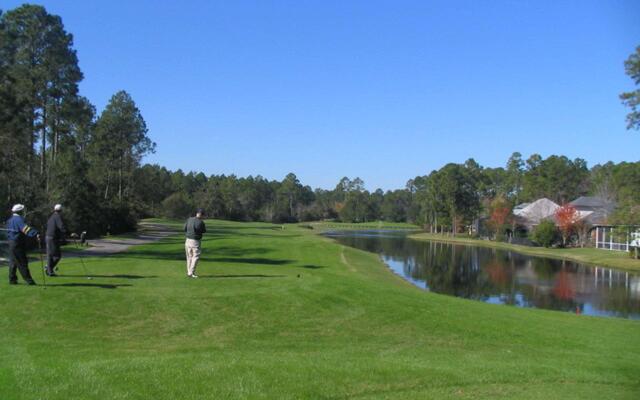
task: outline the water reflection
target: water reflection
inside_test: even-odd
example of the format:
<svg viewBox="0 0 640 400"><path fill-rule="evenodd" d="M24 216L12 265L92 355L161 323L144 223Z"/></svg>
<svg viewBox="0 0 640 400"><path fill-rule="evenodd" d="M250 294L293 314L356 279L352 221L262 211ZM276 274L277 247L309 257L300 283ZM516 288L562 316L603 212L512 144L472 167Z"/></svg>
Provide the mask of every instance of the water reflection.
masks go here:
<svg viewBox="0 0 640 400"><path fill-rule="evenodd" d="M404 233L384 231L361 231L357 232L332 232L327 235L346 245L379 254L383 260L392 270L419 287L439 293L492 303L560 310L582 314L640 319L640 274L580 264L575 262L528 256L509 251L436 242L416 241L408 239Z"/></svg>

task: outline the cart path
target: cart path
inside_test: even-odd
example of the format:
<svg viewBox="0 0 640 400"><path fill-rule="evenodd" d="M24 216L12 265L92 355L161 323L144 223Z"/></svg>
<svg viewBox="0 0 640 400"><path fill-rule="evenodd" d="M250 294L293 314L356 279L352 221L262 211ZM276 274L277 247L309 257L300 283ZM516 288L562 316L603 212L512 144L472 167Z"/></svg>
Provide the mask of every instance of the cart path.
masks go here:
<svg viewBox="0 0 640 400"><path fill-rule="evenodd" d="M75 257L81 254L83 257L102 256L107 256L123 252L133 246L153 243L180 232L176 229L173 229L166 225L142 222L138 225L139 229L132 238L119 238L113 239L105 238L88 240L89 246L85 248L80 252L68 252L63 256L68 257Z"/></svg>

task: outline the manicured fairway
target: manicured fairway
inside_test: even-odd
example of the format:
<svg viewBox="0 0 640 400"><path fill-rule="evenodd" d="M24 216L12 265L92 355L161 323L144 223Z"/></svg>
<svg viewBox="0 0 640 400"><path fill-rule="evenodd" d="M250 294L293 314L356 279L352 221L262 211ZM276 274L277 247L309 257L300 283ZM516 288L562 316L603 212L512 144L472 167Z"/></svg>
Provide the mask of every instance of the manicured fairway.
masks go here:
<svg viewBox="0 0 640 400"><path fill-rule="evenodd" d="M94 280L84 279L79 259L63 259L61 273L50 288L0 285L0 399L316 399L415 399L440 398L595 399L640 398L640 322L578 316L567 313L497 306L422 292L388 271L375 255L343 247L304 228L208 221L209 233L204 241L198 281L185 278L183 239L179 235L108 258L84 260ZM41 277L35 263L31 265L35 278Z"/></svg>

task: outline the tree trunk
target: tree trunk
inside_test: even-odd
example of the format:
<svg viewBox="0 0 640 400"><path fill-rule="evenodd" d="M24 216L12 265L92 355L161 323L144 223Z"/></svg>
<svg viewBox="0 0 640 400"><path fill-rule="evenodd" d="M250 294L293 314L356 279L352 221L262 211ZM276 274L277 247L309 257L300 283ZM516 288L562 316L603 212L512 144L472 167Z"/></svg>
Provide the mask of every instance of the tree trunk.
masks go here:
<svg viewBox="0 0 640 400"><path fill-rule="evenodd" d="M120 158L119 168L118 187L118 197L121 202L122 200L122 172L123 166L122 155Z"/></svg>
<svg viewBox="0 0 640 400"><path fill-rule="evenodd" d="M44 106L43 109L42 130L41 139L41 156L40 171L41 175L45 175L45 168L46 162L45 158L46 142L46 129L47 119L46 110L46 106Z"/></svg>
<svg viewBox="0 0 640 400"><path fill-rule="evenodd" d="M29 148L27 153L28 155L28 163L27 167L28 173L28 178L31 182L33 175L34 152L35 140L35 126L36 120L35 115L36 111L33 107L31 110L31 119L32 117L31 125L31 129L29 133L30 140L29 143Z"/></svg>
<svg viewBox="0 0 640 400"><path fill-rule="evenodd" d="M110 171L109 169L107 176L107 181L105 189L104 199L106 200L108 199L108 195L110 183Z"/></svg>
<svg viewBox="0 0 640 400"><path fill-rule="evenodd" d="M59 123L59 110L56 110L56 117L53 126L52 125L53 140L52 147L53 145L52 156L52 162L55 164L59 149L59 129L58 131Z"/></svg>
<svg viewBox="0 0 640 400"><path fill-rule="evenodd" d="M452 214L452 236L456 237L455 236L457 232L457 216L455 212L453 213Z"/></svg>

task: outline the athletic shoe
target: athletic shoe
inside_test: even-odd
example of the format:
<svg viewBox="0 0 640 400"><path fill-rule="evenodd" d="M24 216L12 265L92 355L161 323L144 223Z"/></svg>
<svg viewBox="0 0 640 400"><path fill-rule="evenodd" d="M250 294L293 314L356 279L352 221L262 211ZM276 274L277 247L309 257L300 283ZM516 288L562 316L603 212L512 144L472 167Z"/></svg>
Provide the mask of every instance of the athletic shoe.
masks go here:
<svg viewBox="0 0 640 400"><path fill-rule="evenodd" d="M189 277L193 278L198 278L198 276L194 274Z"/></svg>

